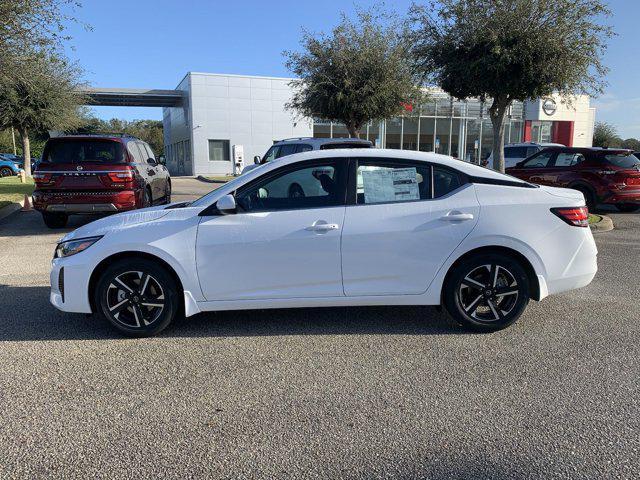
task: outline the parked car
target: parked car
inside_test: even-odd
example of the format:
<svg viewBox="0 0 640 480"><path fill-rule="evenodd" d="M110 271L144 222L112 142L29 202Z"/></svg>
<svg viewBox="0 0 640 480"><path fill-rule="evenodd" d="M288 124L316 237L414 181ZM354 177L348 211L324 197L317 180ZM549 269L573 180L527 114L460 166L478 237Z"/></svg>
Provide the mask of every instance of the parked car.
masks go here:
<svg viewBox="0 0 640 480"><path fill-rule="evenodd" d="M148 144L137 138L124 135L79 135L52 138L47 141L42 158L33 174L36 186L33 195L34 208L42 212L45 224L51 228L65 227L70 214L88 214L111 213L169 203L171 196L171 181L167 168L157 160Z"/></svg>
<svg viewBox="0 0 640 480"><path fill-rule="evenodd" d="M7 159L0 158L0 177L14 176L19 174L20 168L14 161Z"/></svg>
<svg viewBox="0 0 640 480"><path fill-rule="evenodd" d="M545 148L552 147L564 147L564 145L556 143L544 143L527 142L523 143L514 143L505 145L504 149L505 155L505 168L513 167L518 163L528 157L540 151ZM491 153L483 165L492 168L494 167L493 162L493 151Z"/></svg>
<svg viewBox="0 0 640 480"><path fill-rule="evenodd" d="M544 150L526 159L515 166L506 170L508 174L536 184L570 188L580 191L584 196L588 207L592 210L600 203L615 205L618 210L625 212L634 211L640 207L640 159L629 150L619 149L552 147Z"/></svg>
<svg viewBox="0 0 640 480"><path fill-rule="evenodd" d="M197 200L126 213L97 220L66 235L57 247L51 273L51 303L66 312L97 313L126 335L139 336L154 335L166 327L179 311L188 316L204 311L275 308L374 305L443 305L462 324L479 331L495 331L516 322L530 300L588 285L596 273L596 251L582 194L574 190L536 186L512 177L434 153L371 149L300 152L267 164L237 178ZM318 172L315 191L304 196L291 196L272 186L304 174Z"/></svg>
<svg viewBox="0 0 640 480"><path fill-rule="evenodd" d="M244 174L263 164L292 154L315 150L337 149L350 148L373 148L373 143L367 140L352 138L324 138L300 137L282 140L274 143L267 151L263 157L257 156L254 157L254 165L249 165L244 168L242 172Z"/></svg>

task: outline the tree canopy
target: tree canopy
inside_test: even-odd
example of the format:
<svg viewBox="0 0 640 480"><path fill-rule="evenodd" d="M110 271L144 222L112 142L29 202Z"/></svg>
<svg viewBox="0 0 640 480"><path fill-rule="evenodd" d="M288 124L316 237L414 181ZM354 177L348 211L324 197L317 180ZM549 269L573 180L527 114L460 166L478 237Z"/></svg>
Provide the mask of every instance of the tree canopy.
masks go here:
<svg viewBox="0 0 640 480"><path fill-rule="evenodd" d="M601 19L609 15L609 10L601 0L443 0L430 6L413 5L410 14L414 27L410 35L416 64L424 79L435 83L456 98L476 97L493 101L489 111L494 131L494 167L504 172L504 121L506 112L513 101L540 98L559 92L568 101L576 94L599 95L604 85L602 79L607 70L601 59L606 47L606 41L612 34L610 27L601 23Z"/></svg>
<svg viewBox="0 0 640 480"><path fill-rule="evenodd" d="M421 94L411 70L408 44L393 19L387 15L378 15L361 10L354 21L343 15L341 21L329 35L321 34L315 35L305 31L301 39L302 51L297 52L289 51L284 52L287 68L299 78L291 83L295 91L287 107L308 117L321 117L328 120L344 123L352 137L358 137L362 127L371 120L388 118L402 113L406 105L418 101Z"/></svg>

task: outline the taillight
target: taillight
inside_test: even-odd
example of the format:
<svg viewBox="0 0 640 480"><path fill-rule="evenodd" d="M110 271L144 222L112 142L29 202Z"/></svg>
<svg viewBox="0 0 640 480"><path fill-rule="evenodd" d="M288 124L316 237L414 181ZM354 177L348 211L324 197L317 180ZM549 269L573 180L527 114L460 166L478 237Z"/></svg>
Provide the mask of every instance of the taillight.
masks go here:
<svg viewBox="0 0 640 480"><path fill-rule="evenodd" d="M110 172L107 174L112 183L120 183L129 182L133 181L134 177L133 172L129 167L128 169L120 171L114 172Z"/></svg>
<svg viewBox="0 0 640 480"><path fill-rule="evenodd" d="M552 208L551 211L553 213L567 223L567 224L578 227L588 227L588 210L586 206L580 207L568 207Z"/></svg>
<svg viewBox="0 0 640 480"><path fill-rule="evenodd" d="M52 175L51 173L38 172L34 172L32 175L33 178L35 183L40 184L47 184L51 183Z"/></svg>

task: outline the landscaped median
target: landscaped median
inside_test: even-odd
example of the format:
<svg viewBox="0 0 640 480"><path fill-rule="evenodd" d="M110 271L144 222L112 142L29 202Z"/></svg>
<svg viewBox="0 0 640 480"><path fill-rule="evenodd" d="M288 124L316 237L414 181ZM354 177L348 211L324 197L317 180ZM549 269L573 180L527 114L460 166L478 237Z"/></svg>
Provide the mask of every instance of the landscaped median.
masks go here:
<svg viewBox="0 0 640 480"><path fill-rule="evenodd" d="M25 194L31 196L34 188L33 179L27 179L25 183L21 183L19 176L18 176L0 178L0 218L4 217L15 210L20 207L24 198Z"/></svg>
<svg viewBox="0 0 640 480"><path fill-rule="evenodd" d="M611 230L614 228L613 223L610 217L602 215L589 214L589 226L593 232L602 232Z"/></svg>

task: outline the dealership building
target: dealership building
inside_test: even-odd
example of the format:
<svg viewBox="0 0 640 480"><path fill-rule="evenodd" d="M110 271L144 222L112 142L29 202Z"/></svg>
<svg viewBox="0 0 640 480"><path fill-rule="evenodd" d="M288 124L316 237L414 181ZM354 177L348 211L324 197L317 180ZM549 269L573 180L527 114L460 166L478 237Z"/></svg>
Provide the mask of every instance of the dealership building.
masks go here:
<svg viewBox="0 0 640 480"><path fill-rule="evenodd" d="M182 99L173 106L163 106L165 154L170 172L175 175L213 175L233 173L235 161L253 162L254 156L263 155L274 142L285 138L304 137L339 138L349 136L344 125L319 119L302 118L284 108L292 95L291 78L282 78L189 72L175 89ZM360 138L367 138L378 147L436 152L472 162L487 158L492 150L492 127L487 110L490 105L477 100L459 101L434 88L424 104L410 108L400 117L372 122L362 129ZM569 146L591 146L596 112L587 96L578 96L569 104L555 96L526 102L514 102L506 118L506 143L531 141L560 143Z"/></svg>

